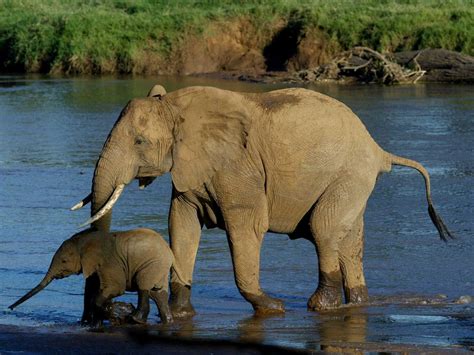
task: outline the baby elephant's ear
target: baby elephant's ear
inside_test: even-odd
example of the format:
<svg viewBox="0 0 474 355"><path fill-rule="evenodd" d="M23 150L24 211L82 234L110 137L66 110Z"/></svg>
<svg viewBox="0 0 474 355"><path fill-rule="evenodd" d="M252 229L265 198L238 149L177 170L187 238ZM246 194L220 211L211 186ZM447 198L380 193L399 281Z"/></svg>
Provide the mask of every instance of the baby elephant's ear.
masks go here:
<svg viewBox="0 0 474 355"><path fill-rule="evenodd" d="M166 95L166 91L164 87L160 85L155 85L149 92L147 96L149 97L153 97L160 98L165 95Z"/></svg>
<svg viewBox="0 0 474 355"><path fill-rule="evenodd" d="M98 243L92 243L85 246L81 252L81 260L82 272L85 279L86 279L93 274L98 271L98 266L100 263L101 254L98 248Z"/></svg>

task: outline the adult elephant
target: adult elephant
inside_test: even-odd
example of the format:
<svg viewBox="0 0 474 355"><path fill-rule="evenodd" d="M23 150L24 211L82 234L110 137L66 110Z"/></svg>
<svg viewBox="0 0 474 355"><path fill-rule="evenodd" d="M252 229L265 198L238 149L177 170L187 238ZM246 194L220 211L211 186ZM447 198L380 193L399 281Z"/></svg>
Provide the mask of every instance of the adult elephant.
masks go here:
<svg viewBox="0 0 474 355"><path fill-rule="evenodd" d="M268 231L287 234L292 238L305 238L315 243L319 265L319 285L308 301L308 309L315 310L332 308L341 305L343 288L346 302L358 303L366 301L368 297L363 270L363 217L366 204L380 172L389 172L393 163L418 169L425 179L429 213L443 240L451 236L432 206L428 173L419 163L387 153L378 146L356 115L341 102L316 92L298 88L279 90L258 94L233 92L210 87L189 87L166 94L163 88L158 86L151 91L149 97L131 100L122 111L103 148L96 166L92 187L92 217L87 223L93 223L98 228L109 228L110 210L126 184L138 178L142 187L166 172L171 172L173 185L169 222L171 247L183 275L190 286L202 227L218 227L226 230L231 251L236 284L243 297L251 303L257 313L284 311L284 303L265 294L260 287L259 278L260 250L264 234ZM173 314L179 316L193 313L189 288L173 273L171 280Z"/></svg>

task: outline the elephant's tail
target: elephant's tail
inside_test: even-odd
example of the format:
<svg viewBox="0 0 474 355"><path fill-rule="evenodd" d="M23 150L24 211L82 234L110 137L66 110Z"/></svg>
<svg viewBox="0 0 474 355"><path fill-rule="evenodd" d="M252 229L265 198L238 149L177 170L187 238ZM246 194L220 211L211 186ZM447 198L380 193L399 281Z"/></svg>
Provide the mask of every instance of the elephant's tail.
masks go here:
<svg viewBox="0 0 474 355"><path fill-rule="evenodd" d="M439 233L440 237L443 241L447 242L448 238L453 239L455 238L448 229L439 215L435 210L433 204L431 196L431 191L430 178L428 173L426 169L419 163L413 160L387 153L389 157L391 164L409 167L415 169L420 172L423 176L425 181L426 195L427 200L428 204L428 209L429 215L433 223L436 227Z"/></svg>

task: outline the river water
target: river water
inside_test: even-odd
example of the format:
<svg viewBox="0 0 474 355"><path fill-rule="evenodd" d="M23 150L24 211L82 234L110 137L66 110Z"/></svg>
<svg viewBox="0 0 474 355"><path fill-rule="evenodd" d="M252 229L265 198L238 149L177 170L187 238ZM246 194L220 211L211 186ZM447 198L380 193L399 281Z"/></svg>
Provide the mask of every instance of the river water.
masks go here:
<svg viewBox="0 0 474 355"><path fill-rule="evenodd" d="M474 193L474 86L420 85L409 86L341 86L327 85L308 87L342 100L357 113L375 139L384 149L422 162L431 174L433 198L438 210L457 239L446 244L440 241L428 216L422 176L410 169L396 168L381 177L369 202L366 214L365 270L371 301L368 305L319 314L306 312L306 301L317 285L317 262L313 246L306 240L290 241L286 235L267 234L262 251L261 280L263 288L270 294L284 300L287 308L286 316L254 319L250 305L239 295L233 279L231 260L225 235L221 230L204 230L195 270L192 299L198 314L193 321L175 325L171 334L222 339L245 340L317 350L338 342L430 345L439 347L454 346L464 350L474 346L474 304L455 304L455 300L464 295L474 296ZM190 85L211 85L239 91L258 92L281 88L285 85L265 85L197 78L164 77L158 78L96 78L62 79L39 77L1 76L0 84L0 324L57 328L75 327L82 313L82 276L55 281L42 292L13 311L6 307L39 282L49 265L51 256L62 241L78 231L78 226L88 218L88 208L74 213L67 209L89 193L95 161L106 137L121 110L130 98L144 96L152 85L159 82L169 91ZM167 217L170 193L170 176L166 175L158 179L144 191L139 191L136 183L129 185L114 210L113 228L119 230L148 226L167 236ZM135 295L129 294L119 299L135 302ZM154 310L148 322L155 323L158 319Z"/></svg>

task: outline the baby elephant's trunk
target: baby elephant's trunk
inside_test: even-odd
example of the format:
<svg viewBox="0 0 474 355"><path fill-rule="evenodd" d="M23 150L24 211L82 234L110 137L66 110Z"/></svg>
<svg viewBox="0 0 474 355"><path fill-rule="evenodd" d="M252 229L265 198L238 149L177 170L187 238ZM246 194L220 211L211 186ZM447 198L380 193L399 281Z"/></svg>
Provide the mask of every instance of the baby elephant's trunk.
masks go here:
<svg viewBox="0 0 474 355"><path fill-rule="evenodd" d="M46 287L53 279L53 277L48 274L47 274L41 282L35 287L14 303L8 307L12 310L16 307L35 295Z"/></svg>

